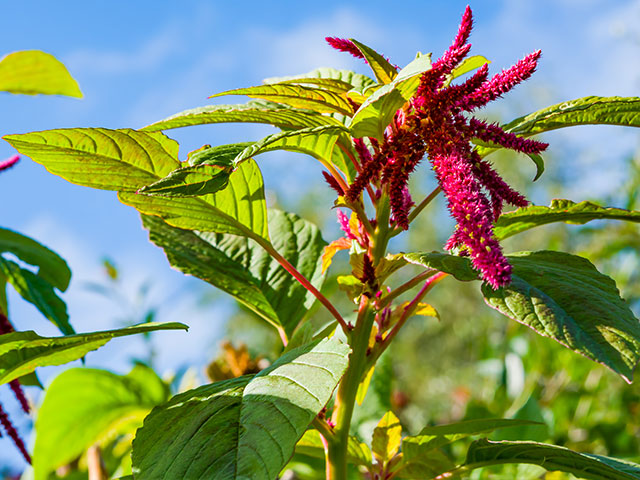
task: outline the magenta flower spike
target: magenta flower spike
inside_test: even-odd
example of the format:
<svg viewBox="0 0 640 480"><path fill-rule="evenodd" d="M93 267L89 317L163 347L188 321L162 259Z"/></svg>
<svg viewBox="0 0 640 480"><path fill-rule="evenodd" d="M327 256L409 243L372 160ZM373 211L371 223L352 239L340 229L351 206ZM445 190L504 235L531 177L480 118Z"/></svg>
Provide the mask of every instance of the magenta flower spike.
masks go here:
<svg viewBox="0 0 640 480"><path fill-rule="evenodd" d="M15 155L5 160L1 161L0 162L0 171L3 171L8 169L12 167L18 162L20 158L19 155Z"/></svg>
<svg viewBox="0 0 640 480"><path fill-rule="evenodd" d="M373 156L365 157L361 148L357 148L361 158L362 171L350 186L344 197L349 201L355 201L370 182L381 177L381 185L388 192L393 220L398 227L407 230L409 213L412 204L407 186L410 175L426 155L429 160L447 200L448 207L458 226L444 248L450 249L459 248L461 254L470 256L474 268L478 270L485 281L495 289L511 282L511 268L493 234L493 223L500 215L505 202L517 206L525 206L529 203L523 196L511 188L475 150L471 140L475 138L523 153L536 154L546 149L547 144L523 138L504 131L501 127L467 116L461 112L470 112L498 98L529 77L535 70L541 51L534 52L507 69L488 79L488 65L484 65L466 81L457 85L444 86L448 77L467 55L471 47L467 42L473 26L471 9L467 6L454 41L442 57L433 63L432 69L423 74L415 96L396 114L393 123L386 129L383 141Z"/></svg>
<svg viewBox="0 0 640 480"><path fill-rule="evenodd" d="M339 51L348 53L357 58L364 59L364 56L360 50L351 40L335 37L325 37L325 39L330 46L335 49ZM366 64L366 58L365 61Z"/></svg>

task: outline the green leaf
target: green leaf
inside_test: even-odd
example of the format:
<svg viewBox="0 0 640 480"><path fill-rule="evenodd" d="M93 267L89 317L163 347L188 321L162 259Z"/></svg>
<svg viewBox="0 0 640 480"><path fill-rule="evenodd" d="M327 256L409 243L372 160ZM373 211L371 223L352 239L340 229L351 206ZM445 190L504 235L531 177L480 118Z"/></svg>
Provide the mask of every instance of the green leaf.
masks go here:
<svg viewBox="0 0 640 480"><path fill-rule="evenodd" d="M203 195L216 192L226 187L233 168L233 161L238 154L254 143L248 142L211 147L207 145L190 155L188 160L189 166L185 166L173 171L166 177L150 185L142 187L138 192L148 195L158 195L182 197Z"/></svg>
<svg viewBox="0 0 640 480"><path fill-rule="evenodd" d="M261 247L253 241L243 237L189 231L170 227L159 219L151 217L143 217L143 225L149 230L151 241L165 250L170 264L183 272L200 278L228 293L276 327L282 327L289 338L315 298L289 274ZM283 256L319 290L325 278L321 271L321 256L325 244L317 227L291 213L269 210L269 225L273 247Z"/></svg>
<svg viewBox="0 0 640 480"><path fill-rule="evenodd" d="M453 70L451 74L451 78L454 79L472 71L482 66L491 62L483 56L479 55L475 55L467 58L463 60L461 64Z"/></svg>
<svg viewBox="0 0 640 480"><path fill-rule="evenodd" d="M467 457L464 467L464 471L487 466L511 463L519 463L539 465L549 471L560 471L570 473L580 478L591 480L640 480L640 465L625 462L594 455L581 454L563 447L533 442L493 442L486 439L474 441L467 452Z"/></svg>
<svg viewBox="0 0 640 480"><path fill-rule="evenodd" d="M408 459L417 458L421 454L431 450L439 448L470 436L491 432L502 428L535 425L539 425L539 423L522 419L478 419L458 422L452 424L435 426L424 427L418 436L408 436L403 439L402 448L403 453Z"/></svg>
<svg viewBox="0 0 640 480"><path fill-rule="evenodd" d="M132 192L165 176L179 167L177 142L159 133L141 132L129 129L111 130L100 128L73 128L52 130L13 135L2 137L21 153L43 165L52 173L58 175L75 184L101 189Z"/></svg>
<svg viewBox="0 0 640 480"><path fill-rule="evenodd" d="M371 48L353 39L348 39L361 51L379 83L388 84L393 81L398 74L397 70L388 60Z"/></svg>
<svg viewBox="0 0 640 480"><path fill-rule="evenodd" d="M5 228L0 228L0 253L8 252L13 254L23 261L31 265L39 267L38 276L60 290L65 291L68 287L71 276L71 272L66 262L57 254L38 242L21 234Z"/></svg>
<svg viewBox="0 0 640 480"><path fill-rule="evenodd" d="M319 411L325 406L347 366L348 346L333 340L325 340L292 351L278 359L272 366L256 375L211 384L177 395L166 404L155 408L145 420L133 443L133 474L137 480L154 479L198 478L237 479L271 480L276 478L293 453L296 444Z"/></svg>
<svg viewBox="0 0 640 480"><path fill-rule="evenodd" d="M392 411L388 411L382 418L374 430L372 440L372 451L377 461L381 464L385 464L395 456L401 444L402 426L399 420Z"/></svg>
<svg viewBox="0 0 640 480"><path fill-rule="evenodd" d="M264 85L230 90L213 95L209 98L219 97L225 95L245 95L251 98L259 98L284 104L297 108L308 109L318 113L328 113L335 112L344 114L350 116L353 112L352 108L345 96L325 89L293 84L270 84Z"/></svg>
<svg viewBox="0 0 640 480"><path fill-rule="evenodd" d="M327 161L331 160L336 142L343 133L349 130L341 125L326 125L324 126L314 127L291 131L282 132L268 136L248 147L235 158L234 163L237 165L249 158L253 157L262 153L277 150L284 150L297 152L307 154L322 161Z"/></svg>
<svg viewBox="0 0 640 480"><path fill-rule="evenodd" d="M630 383L634 369L640 359L640 322L635 317L626 302L622 299L614 281L597 270L589 260L565 253L548 251L534 252L521 252L506 256L513 267L512 283L508 286L495 291L484 284L482 290L487 304L509 317L533 329L542 336L550 337L572 350L608 367Z"/></svg>
<svg viewBox="0 0 640 480"><path fill-rule="evenodd" d="M393 468L394 478L423 480L429 478L435 478L440 474L452 470L456 465L442 451L431 449L425 451L421 451L419 446L412 448L412 443L403 444L403 455L400 462ZM405 452L405 446L408 451Z"/></svg>
<svg viewBox="0 0 640 480"><path fill-rule="evenodd" d="M264 239L269 238L263 180L259 168L252 159L242 164L229 178L229 183L225 189L198 197L174 197L150 196L128 192L119 192L119 198L122 202L135 208L143 214L159 216L172 226L206 232L217 232Z"/></svg>
<svg viewBox="0 0 640 480"><path fill-rule="evenodd" d="M341 70L330 68L319 68L304 74L289 76L268 78L263 81L264 84L284 83L305 84L315 85L341 93L344 93L355 88L361 90L377 83L365 75L359 74L349 70Z"/></svg>
<svg viewBox="0 0 640 480"><path fill-rule="evenodd" d="M516 119L503 126L505 131L524 136L529 136L556 129L571 126L594 124L599 124L640 127L640 97L605 97L589 96L557 104Z"/></svg>
<svg viewBox="0 0 640 480"><path fill-rule="evenodd" d="M470 281L479 279L478 272L472 268L471 264L467 258L441 253L436 251L425 253L413 253L405 254L404 257L408 262L444 272L449 274L458 280L463 281Z"/></svg>
<svg viewBox="0 0 640 480"><path fill-rule="evenodd" d="M421 55L414 60L401 70L392 82L380 88L366 100L354 115L351 124L351 130L353 137L374 137L382 141L384 129L390 124L397 110L403 106L417 91L421 76L424 72L431 69L431 55Z"/></svg>
<svg viewBox="0 0 640 480"><path fill-rule="evenodd" d="M533 425L538 423L525 420L503 419L478 419L431 427L425 427L418 436L406 436L402 443L402 460L397 474L398 478L405 478L420 479L434 477L453 468L455 464L439 449L446 445L471 436L489 432L503 428L509 428Z"/></svg>
<svg viewBox="0 0 640 480"><path fill-rule="evenodd" d="M576 203L570 200L558 199L553 199L549 207L541 206L528 206L501 215L494 227L494 234L499 239L504 239L538 226L556 222L563 222L571 224L584 224L590 221L602 219L617 220L624 220L632 222L640 222L640 212L614 208L606 208L587 201Z"/></svg>
<svg viewBox="0 0 640 480"><path fill-rule="evenodd" d="M0 336L0 384L8 383L12 380L31 373L38 367L64 364L81 358L89 352L97 349L117 337L162 330L189 329L185 324L175 322L171 323L147 323L115 330L81 334L77 334L61 337L41 337L32 331L16 332L10 333Z"/></svg>
<svg viewBox="0 0 640 480"><path fill-rule="evenodd" d="M248 123L259 123L268 124L285 129L297 129L323 125L334 125L340 122L331 117L309 110L297 109L284 105L272 102L259 100L261 101L250 101L246 104L228 105L215 105L189 109L147 126L141 130L146 131L157 131L196 125L237 122Z"/></svg>
<svg viewBox="0 0 640 480"><path fill-rule="evenodd" d="M6 91L11 93L32 95L36 94L63 95L80 98L83 96L76 81L71 76L63 64L52 55L38 50L30 50L16 52L6 55L0 62L0 91Z"/></svg>
<svg viewBox="0 0 640 480"><path fill-rule="evenodd" d="M169 396L168 386L147 366L137 365L128 375L118 375L104 370L80 368L69 369L57 376L47 389L44 400L38 411L35 427L36 431L36 438L34 450L34 480L47 479L49 474L57 468L68 463L78 457L94 444L122 434L134 434L152 408L168 400Z"/></svg>
<svg viewBox="0 0 640 480"><path fill-rule="evenodd" d="M318 431L314 430L307 430L295 446L295 452L301 454L310 456L316 458L325 459L324 447ZM359 440L354 436L349 436L347 443L347 461L352 464L370 467L372 462L371 452L368 446Z"/></svg>
<svg viewBox="0 0 640 480"><path fill-rule="evenodd" d="M73 334L74 330L69 322L69 318L65 302L59 298L54 289L47 281L30 271L22 268L14 262L6 260L0 256L0 276L6 279L23 299L32 304L65 335Z"/></svg>
<svg viewBox="0 0 640 480"><path fill-rule="evenodd" d="M19 151L45 166L50 171L61 176L70 182L95 188L117 190L121 201L145 214L160 216L174 226L205 231L212 231L268 238L262 177L255 162L248 162L231 175L228 187L221 191L195 198L168 198L135 194L140 188L155 183L183 165L178 160L178 143L159 132L142 132L128 129L116 130L86 128L53 130L4 137Z"/></svg>
<svg viewBox="0 0 640 480"><path fill-rule="evenodd" d="M589 260L562 252L541 251L514 253L506 256L513 268L511 284L495 291L486 284L482 284L482 292L488 305L520 323L528 326L543 336L552 338L572 350L608 367L630 383L633 376L633 371L640 358L640 324L625 301L621 298L614 281L597 270ZM433 253L415 253L404 255L410 262L443 271L462 281L478 280L478 274L472 269L469 258Z"/></svg>

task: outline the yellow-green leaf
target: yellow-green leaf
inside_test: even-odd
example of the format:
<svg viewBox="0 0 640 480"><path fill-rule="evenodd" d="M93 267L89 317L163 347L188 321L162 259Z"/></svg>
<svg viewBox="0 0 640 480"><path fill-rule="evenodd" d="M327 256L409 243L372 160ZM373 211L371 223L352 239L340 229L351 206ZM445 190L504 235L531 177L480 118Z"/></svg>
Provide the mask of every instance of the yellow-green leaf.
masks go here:
<svg viewBox="0 0 640 480"><path fill-rule="evenodd" d="M29 50L10 53L0 61L0 91L6 91L11 93L35 95L35 94L64 95L74 97L83 97L77 83L69 73L65 66L52 55L38 50Z"/></svg>

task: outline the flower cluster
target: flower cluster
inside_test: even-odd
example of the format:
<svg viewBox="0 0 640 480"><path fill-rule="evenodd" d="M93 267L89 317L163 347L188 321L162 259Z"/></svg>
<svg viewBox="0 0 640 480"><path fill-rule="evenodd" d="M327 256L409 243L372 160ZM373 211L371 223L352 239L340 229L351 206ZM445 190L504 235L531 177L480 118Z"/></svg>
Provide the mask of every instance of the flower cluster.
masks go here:
<svg viewBox="0 0 640 480"><path fill-rule="evenodd" d="M361 171L345 194L348 201L355 201L372 181L379 183L389 196L393 219L399 228L408 229L409 211L413 204L407 188L409 176L426 155L429 159L441 188L447 198L449 211L457 223L455 231L444 247L449 250L459 247L462 253L470 256L473 264L487 283L496 289L509 283L511 279L511 268L493 234L493 223L500 215L505 202L517 206L527 206L527 200L503 181L496 171L475 150L471 140L477 139L528 154L536 154L546 149L547 144L519 137L498 127L467 115L473 111L496 99L530 76L535 70L541 51L530 54L510 68L488 79L488 64L484 65L462 84L447 85L451 74L467 55L471 46L467 41L472 28L471 8L467 7L454 42L439 60L422 75L417 93L396 114L392 123L387 128L382 142L371 141L372 151L366 148L360 138L354 142L361 161ZM354 54L347 41L332 39L331 45Z"/></svg>

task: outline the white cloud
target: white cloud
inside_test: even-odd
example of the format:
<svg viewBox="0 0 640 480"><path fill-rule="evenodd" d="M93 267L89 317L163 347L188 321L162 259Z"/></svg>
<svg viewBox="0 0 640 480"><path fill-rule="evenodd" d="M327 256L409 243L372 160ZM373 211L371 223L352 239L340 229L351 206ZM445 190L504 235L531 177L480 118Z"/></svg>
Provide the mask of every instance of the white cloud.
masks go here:
<svg viewBox="0 0 640 480"><path fill-rule="evenodd" d="M174 54L180 51L182 47L178 28L172 24L143 44L133 46L128 50L122 50L112 51L81 48L71 53L65 57L65 61L70 70L79 74L86 73L94 75L117 75L150 70L157 67Z"/></svg>

